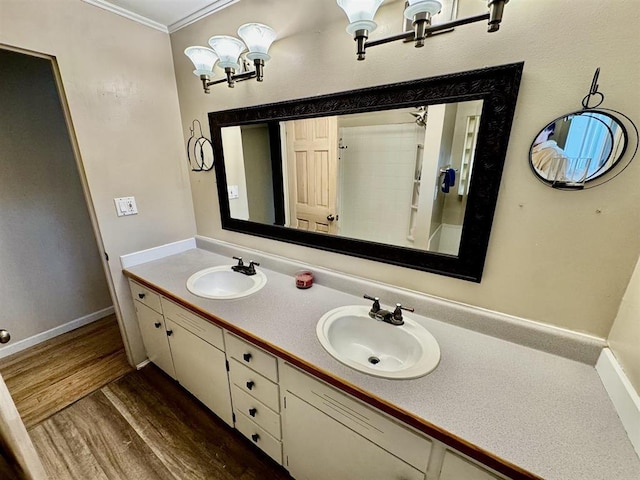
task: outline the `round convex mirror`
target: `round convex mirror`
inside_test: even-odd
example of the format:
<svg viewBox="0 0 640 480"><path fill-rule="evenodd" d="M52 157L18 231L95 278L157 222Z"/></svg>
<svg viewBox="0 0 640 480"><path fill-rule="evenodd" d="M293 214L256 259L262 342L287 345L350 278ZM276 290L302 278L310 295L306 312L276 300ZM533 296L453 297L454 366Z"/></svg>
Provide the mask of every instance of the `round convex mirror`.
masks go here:
<svg viewBox="0 0 640 480"><path fill-rule="evenodd" d="M554 120L543 128L534 139L530 151L529 159L532 170L541 181L557 188L584 188L585 183L600 177L612 169L624 155L628 141L627 131L620 120L610 114L599 110L588 109L571 113Z"/></svg>

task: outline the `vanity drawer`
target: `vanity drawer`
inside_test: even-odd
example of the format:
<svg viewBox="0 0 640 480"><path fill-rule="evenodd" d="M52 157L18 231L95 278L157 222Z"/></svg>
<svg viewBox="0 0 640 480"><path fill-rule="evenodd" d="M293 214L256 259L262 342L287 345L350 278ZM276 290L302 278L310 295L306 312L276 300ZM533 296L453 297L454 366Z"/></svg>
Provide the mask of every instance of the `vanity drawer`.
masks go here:
<svg viewBox="0 0 640 480"><path fill-rule="evenodd" d="M241 413L260 426L277 439L281 439L281 427L279 414L275 412L264 404L245 392L235 385L232 385L231 393L232 395L232 401L235 413Z"/></svg>
<svg viewBox="0 0 640 480"><path fill-rule="evenodd" d="M416 432L400 424L383 414L355 399L300 371L285 362L281 371L281 387L294 394L344 425L421 471L426 471L428 461L432 446L431 440Z"/></svg>
<svg viewBox="0 0 640 480"><path fill-rule="evenodd" d="M241 413L236 416L236 421L235 425L237 430L239 431L272 458L282 466L282 443L277 439L272 436L265 430L252 421L247 417Z"/></svg>
<svg viewBox="0 0 640 480"><path fill-rule="evenodd" d="M244 365L261 374L274 382L278 381L277 359L272 355L226 331L225 336L226 349L228 356L237 360Z"/></svg>
<svg viewBox="0 0 640 480"><path fill-rule="evenodd" d="M224 345L222 329L201 317L200 317L162 296L161 301L162 309L166 318L171 320L202 339L221 350L224 351Z"/></svg>
<svg viewBox="0 0 640 480"><path fill-rule="evenodd" d="M146 305L157 312L162 313L161 305L160 300L160 295L145 287L129 279L130 288L132 293L132 297L136 300Z"/></svg>
<svg viewBox="0 0 640 480"><path fill-rule="evenodd" d="M277 384L248 368L234 359L231 359L230 364L230 372L229 372L231 383L235 385L242 391L252 396L260 401L276 412L280 412L279 389Z"/></svg>

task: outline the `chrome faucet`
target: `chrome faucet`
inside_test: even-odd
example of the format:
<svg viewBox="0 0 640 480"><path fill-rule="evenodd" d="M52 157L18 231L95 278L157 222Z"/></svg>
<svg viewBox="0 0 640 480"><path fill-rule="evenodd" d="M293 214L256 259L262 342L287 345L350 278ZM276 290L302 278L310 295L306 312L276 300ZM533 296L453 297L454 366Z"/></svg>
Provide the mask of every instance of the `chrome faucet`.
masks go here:
<svg viewBox="0 0 640 480"><path fill-rule="evenodd" d="M413 312L415 310L410 307L404 307L398 302L393 312L381 308L378 297L373 297L365 294L363 298L373 301L373 304L368 314L372 318L392 325L399 326L404 324L402 310Z"/></svg>
<svg viewBox="0 0 640 480"><path fill-rule="evenodd" d="M231 267L233 271L239 272L249 276L255 275L256 273L255 266L260 266L260 263L252 261L251 260L248 266L244 264L242 257L235 257L234 255L233 259L238 260L238 264Z"/></svg>

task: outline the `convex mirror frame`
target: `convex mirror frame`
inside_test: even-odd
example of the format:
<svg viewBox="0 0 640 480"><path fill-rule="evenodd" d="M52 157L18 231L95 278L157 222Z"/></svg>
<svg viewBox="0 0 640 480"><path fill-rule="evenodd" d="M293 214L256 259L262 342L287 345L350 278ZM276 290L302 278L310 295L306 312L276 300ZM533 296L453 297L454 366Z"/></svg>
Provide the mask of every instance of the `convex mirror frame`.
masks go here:
<svg viewBox="0 0 640 480"><path fill-rule="evenodd" d="M580 188L614 170L627 151L628 141L628 133L623 121L610 112L596 109L584 109L566 114L553 120L540 130L532 142L529 154L529 163L533 172L540 181L556 188Z"/></svg>
<svg viewBox="0 0 640 480"><path fill-rule="evenodd" d="M517 63L319 96L256 106L209 113L210 128L216 162L215 167L222 229L262 237L448 276L474 282L481 281L489 240L524 63ZM472 173L459 250L457 256L295 229L278 225L270 225L232 218L230 212L221 128L317 117L466 101L482 100L483 104ZM272 157L278 155L280 141L271 147Z"/></svg>

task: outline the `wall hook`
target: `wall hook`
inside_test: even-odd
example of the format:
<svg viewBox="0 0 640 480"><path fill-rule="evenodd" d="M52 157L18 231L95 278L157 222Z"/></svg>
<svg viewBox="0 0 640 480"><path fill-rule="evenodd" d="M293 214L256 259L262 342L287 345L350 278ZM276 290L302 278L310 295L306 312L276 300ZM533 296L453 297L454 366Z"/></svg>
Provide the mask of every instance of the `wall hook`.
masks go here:
<svg viewBox="0 0 640 480"><path fill-rule="evenodd" d="M598 67L595 72L593 78L591 86L588 94L584 97L582 101L582 105L584 109L592 109L596 108L602 104L604 100L604 94L598 91L599 85L597 84L600 71L600 67ZM591 106L589 104L592 99L592 97L596 97L598 100L595 105Z"/></svg>

